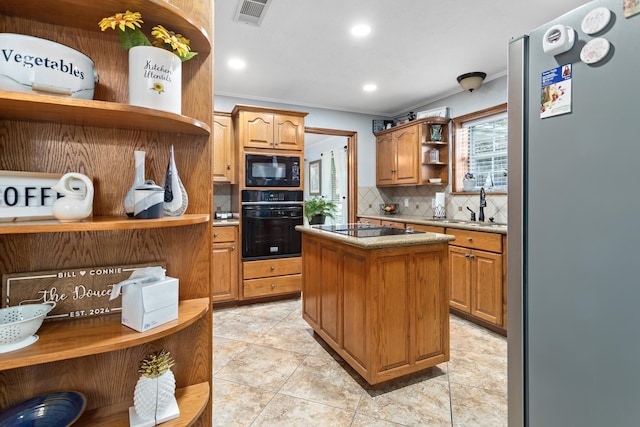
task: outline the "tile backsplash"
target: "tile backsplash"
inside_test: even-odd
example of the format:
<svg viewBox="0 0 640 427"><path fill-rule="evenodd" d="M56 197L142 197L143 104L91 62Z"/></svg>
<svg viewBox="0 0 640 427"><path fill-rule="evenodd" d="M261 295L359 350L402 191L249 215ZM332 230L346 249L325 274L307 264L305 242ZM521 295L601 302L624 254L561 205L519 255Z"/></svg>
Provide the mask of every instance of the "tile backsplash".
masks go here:
<svg viewBox="0 0 640 427"><path fill-rule="evenodd" d="M428 218L433 218L433 209L431 204L436 192L443 187L421 186L401 186L388 188L368 187L358 187L358 215L377 215L381 214L379 205L385 203L397 203L401 214L421 216ZM468 195L451 195L449 185L445 191L445 209L447 218L463 220L470 220L470 213L466 208L467 206L478 214L480 198L478 194ZM498 195L487 194L486 198L487 204L485 211L485 218L495 217L495 222L502 223L507 223L507 195L502 194ZM408 207L405 206L405 200L408 200Z"/></svg>
<svg viewBox="0 0 640 427"><path fill-rule="evenodd" d="M213 189L214 193L213 204L213 211L231 211L231 185L227 184L215 184Z"/></svg>

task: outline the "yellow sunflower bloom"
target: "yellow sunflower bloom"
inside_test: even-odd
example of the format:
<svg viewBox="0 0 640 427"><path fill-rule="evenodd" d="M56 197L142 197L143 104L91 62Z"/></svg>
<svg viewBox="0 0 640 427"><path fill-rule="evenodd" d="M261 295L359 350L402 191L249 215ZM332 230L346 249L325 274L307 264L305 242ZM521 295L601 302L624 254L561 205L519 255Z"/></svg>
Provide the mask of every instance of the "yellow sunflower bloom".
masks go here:
<svg viewBox="0 0 640 427"><path fill-rule="evenodd" d="M164 47L163 44L169 45L179 57L184 57L190 52L189 40L180 34L168 30L161 25L158 25L154 27L153 26L151 34L155 39L153 42L154 46L160 47Z"/></svg>
<svg viewBox="0 0 640 427"><path fill-rule="evenodd" d="M121 31L125 31L125 27L134 30L141 27L142 20L140 12L132 12L128 10L124 13L118 13L113 16L102 19L98 24L103 32L104 31L110 28L115 30L117 26Z"/></svg>

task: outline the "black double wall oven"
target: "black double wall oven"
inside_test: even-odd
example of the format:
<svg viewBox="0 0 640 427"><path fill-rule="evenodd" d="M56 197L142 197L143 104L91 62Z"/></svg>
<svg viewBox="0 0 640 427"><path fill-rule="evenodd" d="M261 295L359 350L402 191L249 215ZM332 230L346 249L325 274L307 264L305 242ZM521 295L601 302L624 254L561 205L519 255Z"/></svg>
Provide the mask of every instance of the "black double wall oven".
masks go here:
<svg viewBox="0 0 640 427"><path fill-rule="evenodd" d="M279 190L242 190L241 210L242 214L242 260L252 260L301 256L301 233L295 230L295 225L303 225L303 192L299 190Z"/></svg>

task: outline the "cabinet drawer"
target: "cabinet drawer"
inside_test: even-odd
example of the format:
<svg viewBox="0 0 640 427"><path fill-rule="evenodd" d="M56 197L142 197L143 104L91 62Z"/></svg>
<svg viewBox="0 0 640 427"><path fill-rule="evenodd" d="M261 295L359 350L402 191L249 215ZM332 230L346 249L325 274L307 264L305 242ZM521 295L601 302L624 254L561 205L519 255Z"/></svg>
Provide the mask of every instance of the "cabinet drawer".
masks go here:
<svg viewBox="0 0 640 427"><path fill-rule="evenodd" d="M302 262L301 257L293 257L289 258L282 258L270 260L248 261L243 263L243 279L252 279L268 277L281 276L296 274L301 274L302 270Z"/></svg>
<svg viewBox="0 0 640 427"><path fill-rule="evenodd" d="M381 225L384 226L389 227L405 229L405 224L401 222L391 221L385 220L381 220Z"/></svg>
<svg viewBox="0 0 640 427"><path fill-rule="evenodd" d="M213 243L228 242L232 242L236 240L236 227L228 227L213 227L212 234L212 239Z"/></svg>
<svg viewBox="0 0 640 427"><path fill-rule="evenodd" d="M267 296L296 292L300 292L302 288L302 274L296 274L294 275L284 276L269 278L265 278L248 280L244 280L243 285L243 298L249 298Z"/></svg>
<svg viewBox="0 0 640 427"><path fill-rule="evenodd" d="M418 224L407 224L407 227L411 226L412 227L413 227L415 231L420 231L436 233L444 234L445 232L445 228L443 227L433 226Z"/></svg>
<svg viewBox="0 0 640 427"><path fill-rule="evenodd" d="M457 239L449 244L468 248L484 250L492 252L501 253L502 251L502 235L493 233L479 232L447 228L446 230L446 234L455 236Z"/></svg>

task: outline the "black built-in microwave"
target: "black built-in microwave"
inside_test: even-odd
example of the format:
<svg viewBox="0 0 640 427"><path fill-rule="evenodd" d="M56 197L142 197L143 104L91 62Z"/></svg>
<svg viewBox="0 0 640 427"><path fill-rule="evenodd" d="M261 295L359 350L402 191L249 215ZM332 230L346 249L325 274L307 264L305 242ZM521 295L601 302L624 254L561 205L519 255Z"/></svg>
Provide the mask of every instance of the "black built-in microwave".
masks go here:
<svg viewBox="0 0 640 427"><path fill-rule="evenodd" d="M301 158L296 156L260 155L258 154L246 154L245 167L245 187L300 187L300 172Z"/></svg>

